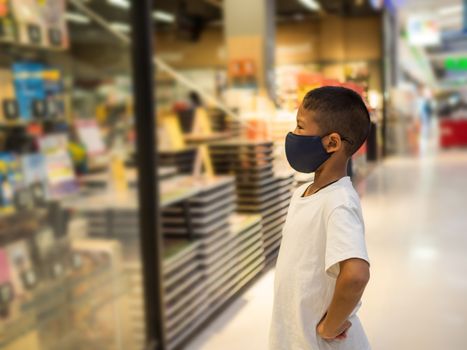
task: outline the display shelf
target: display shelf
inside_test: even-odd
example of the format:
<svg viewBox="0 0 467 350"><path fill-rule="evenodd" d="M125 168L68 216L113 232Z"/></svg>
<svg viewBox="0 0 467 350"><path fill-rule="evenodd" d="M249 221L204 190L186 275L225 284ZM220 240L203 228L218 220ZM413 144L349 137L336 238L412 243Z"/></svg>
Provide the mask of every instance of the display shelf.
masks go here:
<svg viewBox="0 0 467 350"><path fill-rule="evenodd" d="M171 303L175 311L169 311L170 317L174 317L174 313L182 308L186 310L183 315L178 314L174 319L168 321L169 326L178 324L173 331L168 331L169 344L174 347L190 335L190 330L196 329L206 318L216 310L215 306L227 301L232 290L236 289L244 273L243 269L248 269L251 264L261 264L264 260L264 255L261 236L260 216L241 216L241 221L238 217L233 223L230 219L219 231L214 230L204 235L196 235L196 242L199 242L199 261L203 278L196 277L180 289L186 297L183 301L177 300L177 304ZM193 201L199 200L203 203L202 196L196 196ZM189 297L196 301L190 304ZM198 280L197 285L193 286L194 280ZM214 194L206 191L208 197ZM189 293L186 288L188 288L192 285ZM234 196L230 200L234 202Z"/></svg>
<svg viewBox="0 0 467 350"><path fill-rule="evenodd" d="M79 178L80 185L83 187L93 189L105 189L109 183L110 179L109 173L106 171L102 172L84 175ZM158 170L158 179L161 181L168 180L172 178L176 177L177 171L176 167L159 167ZM126 177L128 181L128 185L131 187L135 187L137 180L137 175L134 169L127 169L126 173Z"/></svg>
<svg viewBox="0 0 467 350"><path fill-rule="evenodd" d="M189 184L190 191L178 197L178 201L165 201L162 210L162 231L165 237L164 241L163 282L168 346L171 350L190 337L193 331L199 327L223 305L227 302L249 281L262 271L265 265L265 255L262 230L261 216L234 214L237 204L236 179L231 176L219 176L214 178L194 181L170 180L165 191L180 191L178 184ZM86 198L83 203L74 202L74 210L85 213L89 222L88 233L112 236L125 242L125 249L129 249L130 236L137 234L138 225L135 195L118 198L102 194L95 194ZM127 296L129 308L128 313L133 339L144 339L144 310L141 301L143 297L141 264L138 258L136 243L124 261L125 275L130 285Z"/></svg>
<svg viewBox="0 0 467 350"><path fill-rule="evenodd" d="M235 211L235 206L232 202L232 205L227 206L222 209L212 213L207 216L191 217L191 227L186 226L186 219L182 218L162 218L164 233L168 235L187 235L191 234L196 235L208 235L216 230L225 226L229 216Z"/></svg>
<svg viewBox="0 0 467 350"><path fill-rule="evenodd" d="M205 288L203 282L204 275L201 269L199 254L199 242L182 239L164 239L164 245L166 248L164 251L163 274L165 301L166 305L165 312L168 342L170 343L179 338L179 335L189 323L197 319L201 314L203 310L203 306L206 302ZM125 264L126 271L131 280L136 282L141 281L141 264L134 251ZM144 334L144 313L138 312L132 315L134 327L133 328L136 336L142 338ZM142 300L142 288L135 288L131 297L134 301ZM142 305L137 309L142 311Z"/></svg>
<svg viewBox="0 0 467 350"><path fill-rule="evenodd" d="M273 236L276 229L281 229L284 222L284 215L281 215L276 219L270 222L265 225L263 225L265 232L267 232L266 236L265 234L264 236L265 240L269 239L272 235Z"/></svg>
<svg viewBox="0 0 467 350"><path fill-rule="evenodd" d="M203 264L206 271L215 264L219 264L222 259L224 251L224 247L229 244L229 239L230 227L224 227L224 228L208 236L200 238L200 253L204 256L203 260Z"/></svg>
<svg viewBox="0 0 467 350"><path fill-rule="evenodd" d="M235 187L233 181L231 181L228 186L222 189L217 190L213 193L209 193L205 192L203 196L195 197L190 200L193 205L202 204L206 205L211 203L214 205L219 205L214 202L222 200L226 197L231 197L235 192Z"/></svg>
<svg viewBox="0 0 467 350"><path fill-rule="evenodd" d="M240 207L244 206L253 205L258 205L260 206L268 203L275 198L278 197L287 192L288 189L279 187L279 184L276 184L276 188L269 191L261 194L257 193L253 194L244 194L240 196L238 202Z"/></svg>
<svg viewBox="0 0 467 350"><path fill-rule="evenodd" d="M234 178L227 176L201 180L180 182L169 180L169 185L165 187L166 191L180 191L178 184L189 184L189 192L175 202L172 195L172 201L164 201L162 212L162 232L167 236L164 240L164 251L163 274L165 301L166 305L165 312L168 343L172 344L179 341L193 325L198 324L204 312L211 303L207 291L207 278L202 261L202 250L209 245L220 243L217 239L221 239L229 233L229 218L235 209L235 191ZM80 203L74 208L86 213L90 224L88 229L90 233L97 233L110 235L129 243L129 237L136 233L138 226L136 206L127 197L117 200L102 194L96 197L104 196L99 205L93 204L91 209L86 203ZM142 288L133 285L129 293L129 298L136 311L131 313L132 329L136 338L142 338L144 333L143 307L137 301L143 299ZM141 265L134 251L128 258L124 268L129 279L137 284L141 283ZM203 250L213 254L224 245L217 245L215 250ZM96 196L90 196L87 200L93 201ZM187 239L189 233L192 239ZM109 207L109 200L113 201Z"/></svg>
<svg viewBox="0 0 467 350"><path fill-rule="evenodd" d="M87 196L83 196L67 201L63 201L64 205L76 210L87 211L103 210L103 208L118 210L119 209L133 210L137 208L137 193L130 189L129 191L120 193L112 192L99 192ZM203 183L195 180L189 176L178 176L162 182L160 187L161 191L161 201L160 205L164 207L191 197L203 189Z"/></svg>
<svg viewBox="0 0 467 350"><path fill-rule="evenodd" d="M200 293L204 298L198 300L197 308L187 312L188 316L180 323L173 333L169 332L169 349L174 348L185 341L196 329L210 318L246 284L261 272L264 267L264 254L262 242L260 217L255 215L234 215L229 222L229 227L221 231L200 238L200 261L204 275L204 278L196 288L195 294Z"/></svg>
<svg viewBox="0 0 467 350"><path fill-rule="evenodd" d="M265 243L264 243L266 255L267 257L273 252L276 247L276 243L281 240L281 236L282 228L280 227L274 227L276 228L272 228L267 237L265 237Z"/></svg>
<svg viewBox="0 0 467 350"><path fill-rule="evenodd" d="M224 112L220 110L215 108L212 108L207 110L209 117L211 126L214 132L226 132L227 128L228 128L227 121L227 116ZM231 132L227 131L229 133L229 137L232 137Z"/></svg>
<svg viewBox="0 0 467 350"><path fill-rule="evenodd" d="M273 152L273 143L265 141L248 141L240 139L234 140L236 139L214 143L216 144L211 145L210 149L212 156L222 156L220 157L232 156L240 157L233 160L242 161L242 160L255 161L262 161L269 160Z"/></svg>
<svg viewBox="0 0 467 350"><path fill-rule="evenodd" d="M177 329L177 328L182 321L187 319L194 311L202 305L206 304L207 296L205 292L205 282L201 280L201 273L194 275L198 278L192 278L193 281L191 285L186 288L183 292L183 296L173 300L171 302L167 302L166 313L167 320L166 324L169 330L173 329L175 334Z"/></svg>
<svg viewBox="0 0 467 350"><path fill-rule="evenodd" d="M179 236L193 235L194 236L206 236L228 225L228 218L235 211L234 180L232 177L218 177L217 179L205 184L202 190L183 204L173 206L162 213L162 225L164 234L168 235Z"/></svg>
<svg viewBox="0 0 467 350"><path fill-rule="evenodd" d="M189 309L192 299L198 299L198 301L202 301L206 300L206 296L202 293L205 291L205 283L197 283L188 291L187 295L184 295L184 298L172 302L170 306L166 310L166 315L168 318L168 327L171 327L172 324L178 322L180 318L184 316L184 310Z"/></svg>
<svg viewBox="0 0 467 350"><path fill-rule="evenodd" d="M193 272L194 271L188 272L190 276L174 289L170 289L166 286L166 292L165 296L166 300L167 326L169 327L180 320L180 318L184 318L198 302L206 298L200 295L201 290L204 292L204 288L198 291L196 287L202 282L202 273L197 265L197 271ZM186 306L180 310L175 307L181 303Z"/></svg>
<svg viewBox="0 0 467 350"><path fill-rule="evenodd" d="M25 120L18 117L18 119L10 120L5 120L0 122L0 128L12 128L27 127L33 124L53 123L65 123L69 121L65 118L45 118L41 119L35 118L29 120Z"/></svg>
<svg viewBox="0 0 467 350"><path fill-rule="evenodd" d="M241 260L247 248L261 241L261 231L260 218L256 216L242 216L236 215L232 220L231 225L232 233L228 235L222 243L222 246L217 248L213 256L211 256L211 251L207 249L202 252L203 256L202 263L204 264L208 279L213 285L211 288L215 289L216 285L223 285L222 278L220 281L217 277L228 276L228 272L235 274L238 264ZM261 249L260 245L257 249Z"/></svg>
<svg viewBox="0 0 467 350"><path fill-rule="evenodd" d="M261 273L265 266L264 263L259 262L256 267L250 269L250 271L243 275L239 282L234 287L224 288L223 292L226 293L223 298L219 299L208 307L203 309L198 318L188 326L179 334L179 338L170 343L168 349L174 349L178 347L182 344L195 332L221 309L250 282Z"/></svg>
<svg viewBox="0 0 467 350"><path fill-rule="evenodd" d="M195 261L197 259L193 259L190 263L190 268L187 268L178 274L178 279L172 280L165 275L164 281L166 290L166 299L168 303L170 303L178 298L186 289L191 287L193 283L194 283L200 279L202 275L200 270L199 262Z"/></svg>
<svg viewBox="0 0 467 350"><path fill-rule="evenodd" d="M206 317L206 312L209 306L205 303L198 306L198 308L191 313L188 317L175 328L167 331L167 349L175 349L183 342L192 335L192 331L200 325L202 320Z"/></svg>
<svg viewBox="0 0 467 350"><path fill-rule="evenodd" d="M187 143L193 145L194 145L216 141L222 140L226 138L232 137L231 133L227 132L214 132L210 134L198 134L192 133L184 134L184 138Z"/></svg>
<svg viewBox="0 0 467 350"><path fill-rule="evenodd" d="M277 177L271 177L268 182L259 184L258 183L242 184L238 184L237 191L242 197L250 195L253 196L259 196L264 195L281 187L292 186L294 182L293 177L289 177L284 181Z"/></svg>
<svg viewBox="0 0 467 350"><path fill-rule="evenodd" d="M166 208L163 212L163 223L167 224L168 229L165 233L185 234L187 230L184 220L179 214L184 212L186 208L182 204L176 204L187 200L189 212L192 217L196 233L205 234L217 228L221 219L226 217L235 209L234 184L232 177L218 177L207 180L195 180L191 177L181 176L176 178L165 181L161 183L161 207ZM137 200L135 192L130 191L126 193L118 194L103 192L64 202L67 208L84 213L90 221L90 229L110 235L114 232L121 232L129 229L133 235L136 229L134 226L138 223L137 210Z"/></svg>
<svg viewBox="0 0 467 350"><path fill-rule="evenodd" d="M271 211L267 216L267 217L262 220L262 224L265 226L266 226L277 219L282 218L287 215L288 209L288 203L283 203L285 204L281 207L277 208L277 210Z"/></svg>
<svg viewBox="0 0 467 350"><path fill-rule="evenodd" d="M246 204L242 203L239 204L239 212L256 213L262 213L264 218L266 213L277 208L291 198L291 194L287 188L280 191L276 196L272 197L272 199L265 201L258 200L254 203L248 202L248 199L246 200Z"/></svg>
<svg viewBox="0 0 467 350"><path fill-rule="evenodd" d="M25 51L29 51L35 53L38 51L54 53L62 53L68 51L68 49L63 47L53 46L48 46L39 44L27 43L22 43L10 40L0 39L0 46L2 46L4 50L10 49L10 53L15 55L19 53L23 55Z"/></svg>
<svg viewBox="0 0 467 350"><path fill-rule="evenodd" d="M199 244L198 242L191 242L186 240L168 239L164 239L164 259L163 263L164 273L168 274L172 273L188 262L191 262L194 257L196 257Z"/></svg>
<svg viewBox="0 0 467 350"><path fill-rule="evenodd" d="M236 179L237 207L239 212L261 215L262 236L266 259L277 253L277 244L279 240L281 229L286 217L286 208L289 203L294 182L293 173L283 171L279 172L274 169L274 143L267 141L257 141L231 140L210 145L211 155L216 172L222 174L234 174Z"/></svg>
<svg viewBox="0 0 467 350"><path fill-rule="evenodd" d="M145 322L144 295L143 288L143 279L142 277L143 273L141 263L138 257L138 247L126 245L125 250L131 249L131 254L126 253L126 258L124 259L123 266L124 272L126 277L129 282L128 305L128 309L130 328L130 332L132 336L133 342L142 345L136 349L144 349L145 344L140 341L145 339L146 326Z"/></svg>
<svg viewBox="0 0 467 350"><path fill-rule="evenodd" d="M179 174L189 174L193 173L195 159L197 150L193 147L187 147L187 148L179 150L168 151L164 150L160 150L158 156L158 161L161 166L167 166L176 167Z"/></svg>
<svg viewBox="0 0 467 350"><path fill-rule="evenodd" d="M184 239L165 239L163 271L166 305L167 329L169 342L178 339L179 327L180 323L187 324L198 317L206 298L204 294L205 288L201 286L204 276L200 267L198 247L199 242L191 241ZM189 179L178 178L176 181L169 180L167 186L162 185L162 204L167 211L170 218L181 227L186 225L184 210L177 210L177 202L186 201L189 207L196 206L199 214L194 213L195 225L206 226L202 216L208 209L215 213L218 212L219 207L208 201L202 201L204 197L212 196L215 192L221 190L221 195L233 192L233 178L219 178L202 181L184 181ZM98 231L102 234L113 235L117 238L126 240L137 237L138 223L138 214L135 204L135 196L130 200L126 197L117 201L113 198L103 195L104 205L101 200L98 205L93 204L91 210L86 203L78 203L76 207L87 213L90 222L89 229L91 233ZM141 306L136 307L136 313L131 313L132 333L138 339L144 338L144 313ZM132 263L126 263L125 271L127 276L133 281L138 281L142 272L140 263L134 258ZM142 288L138 287L132 287L129 298L134 306L138 301L143 299ZM91 196L87 200L95 202L96 196ZM231 202L234 203L234 198L230 196Z"/></svg>
<svg viewBox="0 0 467 350"><path fill-rule="evenodd" d="M229 188L221 197L207 203L211 203L205 206L196 206L196 202L191 202L194 204L190 208L191 213L198 215L207 215L212 212L219 208L223 208L230 205L235 202L236 196L235 198L234 190ZM177 216L183 214L183 208L181 207L171 206L173 207L168 207L164 209L164 212L168 218L172 215Z"/></svg>
<svg viewBox="0 0 467 350"><path fill-rule="evenodd" d="M242 123L240 119L229 116L227 116L225 124L226 126L226 130L228 130L232 135L232 137L240 137L242 132Z"/></svg>

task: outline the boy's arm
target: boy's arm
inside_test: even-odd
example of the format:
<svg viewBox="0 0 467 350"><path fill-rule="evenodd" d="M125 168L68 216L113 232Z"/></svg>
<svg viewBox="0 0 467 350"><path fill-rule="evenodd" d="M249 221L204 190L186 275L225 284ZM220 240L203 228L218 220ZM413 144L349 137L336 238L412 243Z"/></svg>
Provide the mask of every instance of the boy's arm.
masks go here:
<svg viewBox="0 0 467 350"><path fill-rule="evenodd" d="M345 333L351 325L348 321L348 318L357 305L361 298L370 276L369 268L369 264L364 260L356 258L352 258L339 263L340 268L340 272L337 278L334 294L331 303L325 316L318 326L317 330L319 335L324 339L333 339L338 338L341 334L345 338Z"/></svg>

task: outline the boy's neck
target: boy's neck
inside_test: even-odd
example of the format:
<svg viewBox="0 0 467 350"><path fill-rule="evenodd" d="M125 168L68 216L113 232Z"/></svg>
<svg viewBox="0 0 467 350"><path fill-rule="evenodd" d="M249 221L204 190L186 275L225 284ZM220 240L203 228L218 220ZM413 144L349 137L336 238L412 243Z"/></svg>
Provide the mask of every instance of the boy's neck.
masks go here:
<svg viewBox="0 0 467 350"><path fill-rule="evenodd" d="M318 189L331 183L339 180L344 177L348 175L347 172L348 159L344 162L332 162L330 158L330 162L328 162L321 168L316 171L313 184L315 189Z"/></svg>

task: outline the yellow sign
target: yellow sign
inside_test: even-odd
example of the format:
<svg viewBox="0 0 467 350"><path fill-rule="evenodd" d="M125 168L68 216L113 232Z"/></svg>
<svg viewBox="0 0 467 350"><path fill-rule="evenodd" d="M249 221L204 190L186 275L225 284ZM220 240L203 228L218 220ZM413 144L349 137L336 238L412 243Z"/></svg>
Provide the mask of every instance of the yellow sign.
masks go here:
<svg viewBox="0 0 467 350"><path fill-rule="evenodd" d="M186 146L183 135L182 129L179 122L177 115L173 114L169 114L161 117L162 119L162 127L164 131L165 135L169 139L165 141L170 145L171 150L180 150L185 148ZM164 134L160 135L164 137Z"/></svg>
<svg viewBox="0 0 467 350"><path fill-rule="evenodd" d="M124 163L121 157L114 155L111 160L110 169L112 185L114 190L118 193L126 193L128 190L128 183Z"/></svg>
<svg viewBox="0 0 467 350"><path fill-rule="evenodd" d="M202 108L203 107L198 107L195 112L194 121L193 123L192 134L195 134L208 135L212 134L212 129L210 120L208 115L206 109Z"/></svg>

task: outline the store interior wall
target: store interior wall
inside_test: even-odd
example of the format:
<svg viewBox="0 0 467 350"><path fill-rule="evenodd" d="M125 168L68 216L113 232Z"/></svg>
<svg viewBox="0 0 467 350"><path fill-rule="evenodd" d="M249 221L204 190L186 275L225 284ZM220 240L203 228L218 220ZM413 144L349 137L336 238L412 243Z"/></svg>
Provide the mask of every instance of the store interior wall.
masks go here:
<svg viewBox="0 0 467 350"><path fill-rule="evenodd" d="M345 18L334 16L327 16L323 19L282 23L278 23L276 29L276 55L275 59L278 66L287 65L316 63L322 67L322 71L326 76L344 81L344 63L363 61L367 62L370 73L370 89L381 91L381 71L382 47L381 16L373 16L353 18ZM174 31L158 31L155 37L155 45L159 56L173 66L181 70L206 69L223 69L227 67L228 60L223 28L214 26L205 29L198 41L194 42L179 39Z"/></svg>

